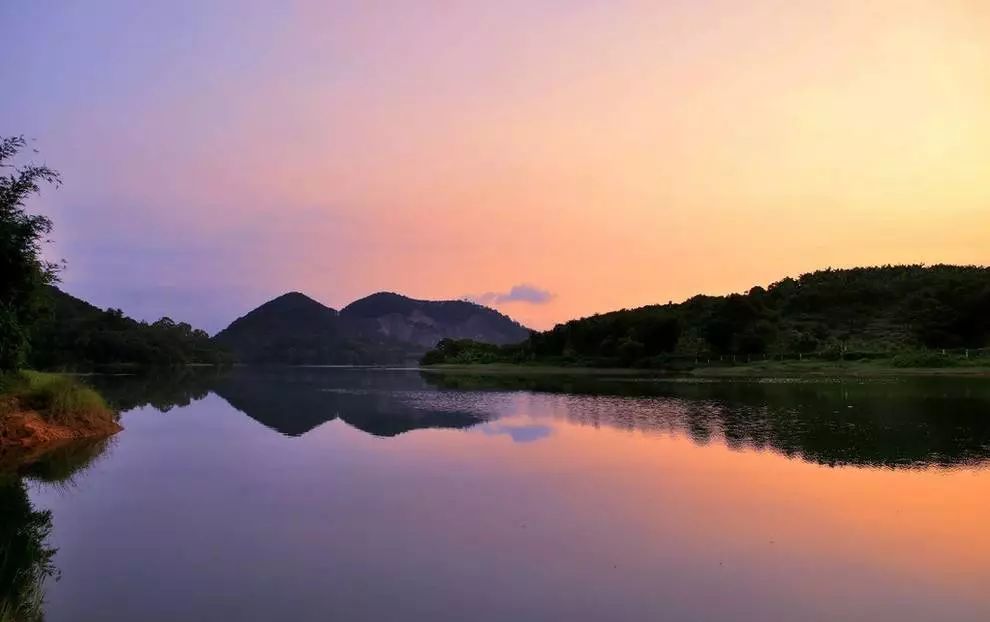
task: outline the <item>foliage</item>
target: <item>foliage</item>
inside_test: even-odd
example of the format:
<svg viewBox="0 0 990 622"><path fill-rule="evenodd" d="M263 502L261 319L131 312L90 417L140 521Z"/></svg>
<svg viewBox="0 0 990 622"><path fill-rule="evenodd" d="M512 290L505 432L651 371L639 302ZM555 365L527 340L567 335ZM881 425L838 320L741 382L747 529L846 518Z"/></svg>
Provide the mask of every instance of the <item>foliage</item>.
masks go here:
<svg viewBox="0 0 990 622"><path fill-rule="evenodd" d="M4 393L15 398L22 407L37 411L49 422L71 427L78 424L86 425L95 420L110 418L116 419L116 415L107 405L99 393L70 376L32 371L6 373L0 382Z"/></svg>
<svg viewBox="0 0 990 622"><path fill-rule="evenodd" d="M432 351L421 361L425 364L474 362L475 357L488 362L532 361L606 366L665 367L703 359L745 362L754 358L808 356L833 360L873 359L932 348L981 348L990 345L990 267L907 265L820 271L779 281L766 288L754 287L748 293L716 297L699 295L682 303L625 310L573 320L542 333L535 333L520 346L495 352L466 344ZM946 361L931 359L925 359L943 366Z"/></svg>
<svg viewBox="0 0 990 622"><path fill-rule="evenodd" d="M0 536L0 622L16 622L42 619L43 584L46 579L55 575L56 571L53 561L55 550L47 545L46 541L52 529L52 517L50 511L37 511L32 508L23 481L0 481Z"/></svg>
<svg viewBox="0 0 990 622"><path fill-rule="evenodd" d="M890 359L890 363L893 367L900 368L928 368L951 367L959 366L961 362L956 358L943 355L937 352L928 351L924 352L907 352L896 355Z"/></svg>
<svg viewBox="0 0 990 622"><path fill-rule="evenodd" d="M41 413L50 422L71 426L80 420L87 421L93 418L113 414L101 396L97 392L70 376L30 371L24 371L20 374L28 380L23 399L27 405Z"/></svg>
<svg viewBox="0 0 990 622"><path fill-rule="evenodd" d="M33 367L41 369L88 369L99 366L122 365L153 366L176 366L192 363L221 364L229 362L229 355L219 346L211 341L208 334L183 322L177 323L166 316L151 324L130 319L119 309L101 310L52 287L46 289L46 308L35 328L35 339L30 362Z"/></svg>
<svg viewBox="0 0 990 622"><path fill-rule="evenodd" d="M557 357L617 362L627 366L642 362L646 359L671 352L676 345L681 331L680 319L672 313L670 305L645 307L630 311L625 310L568 322L546 332L532 334L526 348L533 359L543 359Z"/></svg>
<svg viewBox="0 0 990 622"><path fill-rule="evenodd" d="M492 363L504 361L514 346L501 346L468 340L442 339L435 348L424 355L421 364L428 365L441 363L456 364L477 364Z"/></svg>
<svg viewBox="0 0 990 622"><path fill-rule="evenodd" d="M15 166L12 161L26 146L25 138L19 137L0 137L0 168L13 170L8 174L0 176L0 370L15 370L24 360L30 346L30 328L39 311L39 300L43 287L57 280L58 265L44 260L41 255L41 248L52 228L52 221L45 216L30 214L25 211L25 201L33 195L39 193L42 184L59 185L58 173L42 165Z"/></svg>

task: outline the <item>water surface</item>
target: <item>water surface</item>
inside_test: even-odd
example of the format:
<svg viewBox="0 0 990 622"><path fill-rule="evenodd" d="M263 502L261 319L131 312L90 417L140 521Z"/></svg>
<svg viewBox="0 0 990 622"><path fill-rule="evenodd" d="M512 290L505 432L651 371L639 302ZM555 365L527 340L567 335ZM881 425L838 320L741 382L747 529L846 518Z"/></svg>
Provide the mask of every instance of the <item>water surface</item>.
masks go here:
<svg viewBox="0 0 990 622"><path fill-rule="evenodd" d="M630 379L481 377L398 371L305 369L186 375L174 378L96 378L93 382L125 409L123 433L83 461L83 470L35 468L18 479L36 513L50 510L52 559L61 579L46 581L45 617L50 621L89 620L770 620L990 620L990 469L990 383L984 380L919 379L864 382L650 382Z"/></svg>

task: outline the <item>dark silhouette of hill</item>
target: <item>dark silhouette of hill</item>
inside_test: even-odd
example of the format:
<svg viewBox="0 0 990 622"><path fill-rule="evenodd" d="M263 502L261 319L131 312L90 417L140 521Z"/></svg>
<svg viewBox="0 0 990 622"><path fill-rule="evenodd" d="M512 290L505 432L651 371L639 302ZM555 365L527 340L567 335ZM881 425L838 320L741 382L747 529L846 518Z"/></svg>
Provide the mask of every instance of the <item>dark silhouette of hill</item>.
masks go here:
<svg viewBox="0 0 990 622"><path fill-rule="evenodd" d="M696 296L680 304L651 305L573 320L541 333L535 333L522 344L503 347L452 340L444 341L423 359L424 364L536 361L611 366L666 367L677 361L711 359L746 360L752 357L811 356L829 359L876 358L925 349L977 349L990 347L990 267L907 265L820 271L778 281L765 288L757 285L746 293L723 296ZM927 366L928 361L919 358L914 366Z"/></svg>
<svg viewBox="0 0 990 622"><path fill-rule="evenodd" d="M291 364L324 363L353 364L362 362L359 356L352 356L348 341L342 334L337 312L298 292L291 292L269 301L237 319L213 338L214 342L230 350L239 362L250 363L264 362Z"/></svg>
<svg viewBox="0 0 990 622"><path fill-rule="evenodd" d="M30 366L40 369L86 369L98 366L119 365L174 366L192 363L220 364L229 362L229 355L210 340L208 334L187 324L164 317L153 323L141 322L125 316L120 309L103 310L53 287L47 287L42 299L44 306L40 317L33 328L29 356Z"/></svg>
<svg viewBox="0 0 990 622"><path fill-rule="evenodd" d="M471 339L492 344L508 344L524 340L530 332L503 314L480 305L464 301L426 301L413 299L393 293L377 293L350 304L339 312L299 293L289 293L269 301L240 318L214 337L216 343L231 351L239 361L248 363L309 364L401 364L412 362L444 338Z"/></svg>

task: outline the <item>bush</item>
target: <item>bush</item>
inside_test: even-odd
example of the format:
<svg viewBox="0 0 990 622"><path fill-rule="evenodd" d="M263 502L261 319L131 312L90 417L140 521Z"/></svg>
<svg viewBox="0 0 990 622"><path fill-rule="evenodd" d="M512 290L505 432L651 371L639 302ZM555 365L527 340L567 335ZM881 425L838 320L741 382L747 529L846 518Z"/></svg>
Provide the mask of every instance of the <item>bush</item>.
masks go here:
<svg viewBox="0 0 990 622"><path fill-rule="evenodd" d="M25 406L37 410L47 420L53 423L69 426L80 423L89 423L98 418L108 417L117 418L98 393L70 376L29 371L23 371L18 374L22 379L16 393Z"/></svg>
<svg viewBox="0 0 990 622"><path fill-rule="evenodd" d="M899 354L895 356L891 359L891 366L899 368L925 368L950 367L958 365L959 361L951 357L933 352L912 352Z"/></svg>

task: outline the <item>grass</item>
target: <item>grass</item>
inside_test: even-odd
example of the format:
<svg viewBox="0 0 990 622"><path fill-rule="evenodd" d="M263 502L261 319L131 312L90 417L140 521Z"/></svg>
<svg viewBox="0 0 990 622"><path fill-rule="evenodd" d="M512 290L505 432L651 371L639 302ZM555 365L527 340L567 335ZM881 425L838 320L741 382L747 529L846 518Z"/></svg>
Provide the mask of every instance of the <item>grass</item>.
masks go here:
<svg viewBox="0 0 990 622"><path fill-rule="evenodd" d="M897 356L893 358L863 361L826 361L816 360L794 361L759 361L731 366L698 367L691 371L691 375L710 377L806 376L836 375L841 376L885 377L892 376L990 376L990 361L984 359L980 360L960 361L909 356Z"/></svg>
<svg viewBox="0 0 990 622"><path fill-rule="evenodd" d="M551 375L584 375L607 376L633 376L656 375L662 374L665 370L639 368L570 366L543 364L483 363L444 363L419 367L420 371L426 372L488 374Z"/></svg>
<svg viewBox="0 0 990 622"><path fill-rule="evenodd" d="M48 422L69 427L88 424L109 416L116 421L116 415L97 392L71 376L33 371L22 371L3 375L0 379L0 395L7 396L0 408L0 414L4 414L3 410L18 407L35 410Z"/></svg>
<svg viewBox="0 0 990 622"><path fill-rule="evenodd" d="M944 375L953 376L990 376L990 359L985 357L966 359L935 354L919 355L907 354L885 359L849 361L835 361L808 359L801 361L760 360L732 365L721 365L714 362L710 365L701 365L688 369L593 368L587 367L543 365L525 365L506 363L484 364L442 364L422 367L422 372L451 373L537 375L549 374L562 375L632 375L636 376L679 375L717 378L721 377L816 376L863 376L867 377Z"/></svg>

